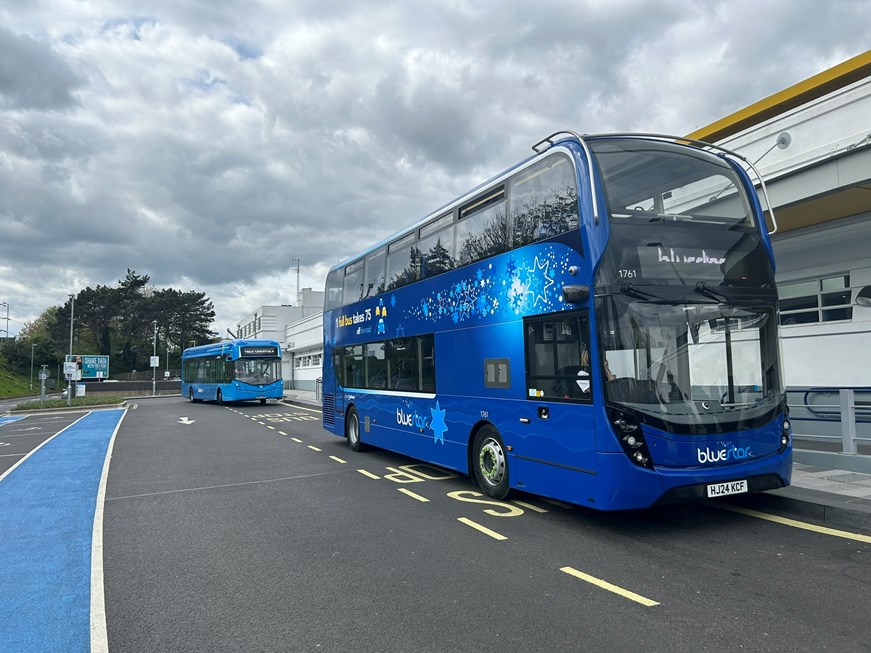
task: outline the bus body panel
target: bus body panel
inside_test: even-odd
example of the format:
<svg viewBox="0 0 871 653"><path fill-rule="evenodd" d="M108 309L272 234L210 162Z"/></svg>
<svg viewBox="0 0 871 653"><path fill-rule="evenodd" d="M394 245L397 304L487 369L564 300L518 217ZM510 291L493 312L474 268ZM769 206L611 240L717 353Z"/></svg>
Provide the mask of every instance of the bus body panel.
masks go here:
<svg viewBox="0 0 871 653"><path fill-rule="evenodd" d="M653 462L657 469L678 468L690 469L696 467L702 470L759 459L763 459L778 453L783 419L779 417L759 428L703 435L688 435L669 433L646 426L642 427L644 436L649 445Z"/></svg>

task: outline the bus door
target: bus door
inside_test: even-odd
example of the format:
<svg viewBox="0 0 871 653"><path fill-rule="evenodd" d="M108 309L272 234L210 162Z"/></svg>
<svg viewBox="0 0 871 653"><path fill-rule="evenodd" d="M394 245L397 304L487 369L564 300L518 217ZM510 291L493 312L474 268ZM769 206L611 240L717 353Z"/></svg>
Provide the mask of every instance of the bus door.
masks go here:
<svg viewBox="0 0 871 653"><path fill-rule="evenodd" d="M515 477L523 489L548 495L559 494L565 497L567 487L575 488L579 494L573 499L582 504L595 494L596 445L593 402L593 358L590 348L590 332L589 311L585 309L524 319L524 342L526 354L527 392L519 433L521 437L515 450Z"/></svg>

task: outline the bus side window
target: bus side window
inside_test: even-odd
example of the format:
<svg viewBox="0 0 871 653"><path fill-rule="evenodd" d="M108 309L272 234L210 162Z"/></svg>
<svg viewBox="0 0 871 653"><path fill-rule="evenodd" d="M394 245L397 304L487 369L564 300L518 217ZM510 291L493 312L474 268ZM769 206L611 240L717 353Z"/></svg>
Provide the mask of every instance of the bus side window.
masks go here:
<svg viewBox="0 0 871 653"><path fill-rule="evenodd" d="M385 291L385 278L386 248L381 248L366 257L365 267L364 286L362 293L363 297L372 297Z"/></svg>
<svg viewBox="0 0 871 653"><path fill-rule="evenodd" d="M528 399L548 398L591 402L592 376L588 351L589 335L589 319L587 309L567 314L553 315L526 319L524 323L526 346Z"/></svg>
<svg viewBox="0 0 871 653"><path fill-rule="evenodd" d="M562 155L549 157L533 166L512 184L510 195L511 204L513 247L519 247L575 229L579 228L579 219L575 173L569 159Z"/></svg>

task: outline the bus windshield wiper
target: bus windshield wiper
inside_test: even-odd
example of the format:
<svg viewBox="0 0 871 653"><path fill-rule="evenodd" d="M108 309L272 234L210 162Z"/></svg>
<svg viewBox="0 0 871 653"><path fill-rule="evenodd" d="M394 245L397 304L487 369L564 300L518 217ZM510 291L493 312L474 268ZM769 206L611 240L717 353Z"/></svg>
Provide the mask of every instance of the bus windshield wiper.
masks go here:
<svg viewBox="0 0 871 653"><path fill-rule="evenodd" d="M640 289L630 282L626 282L621 285L620 290L621 293L644 299L650 299L660 301L666 301L664 297Z"/></svg>
<svg viewBox="0 0 871 653"><path fill-rule="evenodd" d="M732 301L732 298L725 294L710 287L703 281L696 282L695 292L717 300L728 302Z"/></svg>
<svg viewBox="0 0 871 653"><path fill-rule="evenodd" d="M727 303L752 304L759 304L763 302L758 298L740 298L724 293L709 286L703 281L696 282L695 292L716 300Z"/></svg>

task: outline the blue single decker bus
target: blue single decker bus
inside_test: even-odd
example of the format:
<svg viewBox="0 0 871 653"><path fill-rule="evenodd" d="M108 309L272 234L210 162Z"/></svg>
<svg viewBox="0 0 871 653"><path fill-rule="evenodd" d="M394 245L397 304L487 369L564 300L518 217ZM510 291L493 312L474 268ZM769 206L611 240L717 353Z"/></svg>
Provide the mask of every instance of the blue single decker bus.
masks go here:
<svg viewBox="0 0 871 653"><path fill-rule="evenodd" d="M182 355L182 371L181 394L193 402L208 400L217 403L256 400L265 405L267 399L281 399L283 395L283 383L281 369L281 350L278 342L270 340L248 340L238 339L209 344L185 349Z"/></svg>
<svg viewBox="0 0 871 653"><path fill-rule="evenodd" d="M534 146L535 154L399 233L333 268L327 277L324 322L323 423L326 430L345 438L353 451L370 444L471 475L487 495L499 499L516 489L602 510L631 509L784 487L791 481L792 445L781 371L773 252L760 199L749 173L759 174L744 157L707 143L658 134L580 134L559 131Z"/></svg>

